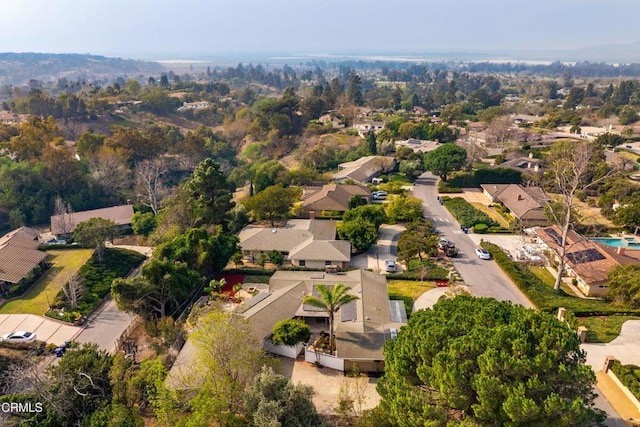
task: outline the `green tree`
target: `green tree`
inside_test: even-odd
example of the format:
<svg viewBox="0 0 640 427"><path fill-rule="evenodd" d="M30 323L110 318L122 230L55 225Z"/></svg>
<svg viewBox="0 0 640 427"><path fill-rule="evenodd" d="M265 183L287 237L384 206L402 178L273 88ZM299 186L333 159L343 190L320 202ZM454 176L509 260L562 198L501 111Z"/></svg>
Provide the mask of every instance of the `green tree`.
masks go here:
<svg viewBox="0 0 640 427"><path fill-rule="evenodd" d="M369 249L376 241L378 237L378 228L375 224L364 218L355 218L355 219L338 223L337 230L339 238L343 240L348 240L355 249L357 253L362 253Z"/></svg>
<svg viewBox="0 0 640 427"><path fill-rule="evenodd" d="M385 344L385 373L377 387L382 398L381 407L390 421L399 426L434 425L447 425L461 419L468 425L535 425L578 426L593 425L603 419L602 414L593 407L595 376L591 368L585 364L586 357L575 331L549 314L491 299L458 296L453 299L440 300L433 308L414 313L397 338Z"/></svg>
<svg viewBox="0 0 640 427"><path fill-rule="evenodd" d="M362 84L360 76L354 73L351 73L347 85L346 92L346 96L349 102L354 105L359 106L364 105L364 98L362 93L361 84Z"/></svg>
<svg viewBox="0 0 640 427"><path fill-rule="evenodd" d="M229 211L233 208L235 204L232 199L233 193L233 189L227 180L219 165L212 158L207 158L200 163L194 171L192 179L186 183L186 188L192 201L194 202L200 214L200 218L203 223L226 226L226 219Z"/></svg>
<svg viewBox="0 0 640 427"><path fill-rule="evenodd" d="M277 322L274 328L271 340L275 345L282 344L290 346L294 345L300 342L306 342L309 340L311 332L309 325L301 319L288 319Z"/></svg>
<svg viewBox="0 0 640 427"><path fill-rule="evenodd" d="M351 221L360 218L368 221L372 223L376 226L376 229L381 225L387 221L387 217L385 213L383 205L362 205L348 210L344 213L343 218L344 221Z"/></svg>
<svg viewBox="0 0 640 427"><path fill-rule="evenodd" d="M190 337L195 348L195 362L191 371L184 371L182 377L177 380L181 382L180 387L188 391L187 396L195 396L187 402L191 410L188 417L191 425L211 425L213 420L219 425L235 425L232 420L236 418L236 414L242 414L243 398L247 389L266 361L266 357L258 340L255 336L250 320L218 311L212 311L199 319Z"/></svg>
<svg viewBox="0 0 640 427"><path fill-rule="evenodd" d="M622 205L615 210L612 220L614 224L623 226L631 230L635 230L636 227L640 227L640 195L635 194L630 199L625 201Z"/></svg>
<svg viewBox="0 0 640 427"><path fill-rule="evenodd" d="M135 234L147 236L155 229L156 225L156 216L151 212L141 213L143 212L137 212L133 214L132 223L132 229Z"/></svg>
<svg viewBox="0 0 640 427"><path fill-rule="evenodd" d="M73 234L74 240L81 245L86 247L95 248L97 253L99 262L102 262L105 242L114 238L118 232L118 227L116 223L111 220L103 218L92 218L88 220L80 223L75 228Z"/></svg>
<svg viewBox="0 0 640 427"><path fill-rule="evenodd" d="M288 216L293 206L299 199L301 195L301 189L297 187L284 187L281 185L274 185L258 193L244 202L245 207L252 212L257 219L268 219L273 227L275 219L286 219Z"/></svg>
<svg viewBox="0 0 640 427"><path fill-rule="evenodd" d="M112 288L112 293L117 304L120 309L138 314L147 319L153 316L164 317L174 313L185 302L191 294L201 283L201 276L195 271L188 268L187 264L166 258L160 259L153 257L142 269L142 275L129 278L120 278L113 281Z"/></svg>
<svg viewBox="0 0 640 427"><path fill-rule="evenodd" d="M324 425L312 401L312 397L314 392L312 387L301 384L294 385L287 377L274 373L271 368L263 368L261 372L255 379L244 395L244 412L248 417L250 425L267 427L269 426L306 427L319 427Z"/></svg>
<svg viewBox="0 0 640 427"><path fill-rule="evenodd" d="M401 195L393 198L386 206L386 214L390 221L395 222L408 222L419 221L423 219L423 208L421 199L411 196Z"/></svg>
<svg viewBox="0 0 640 427"><path fill-rule="evenodd" d="M429 152L424 155L424 164L426 168L446 182L449 174L454 171L462 169L466 163L467 155L466 150L463 148L450 143L447 143L440 146L434 150Z"/></svg>
<svg viewBox="0 0 640 427"><path fill-rule="evenodd" d="M398 243L398 257L408 264L409 261L417 256L421 261L423 254L430 256L437 254L438 236L436 235L432 224L425 221L421 221L408 224L405 231L401 233Z"/></svg>
<svg viewBox="0 0 640 427"><path fill-rule="evenodd" d="M640 265L625 265L623 266L618 266L609 271L608 276L608 280L609 292L608 297L612 299L614 302L624 306L636 308L640 307Z"/></svg>
<svg viewBox="0 0 640 427"><path fill-rule="evenodd" d="M284 262L284 256L280 251L276 250L273 250L267 253L268 256L270 261L277 266L281 266Z"/></svg>
<svg viewBox="0 0 640 427"><path fill-rule="evenodd" d="M316 290L319 296L311 295L305 295L302 302L324 310L328 313L330 334L329 335L329 345L330 355L335 351L334 335L334 315L342 306L352 301L359 299L358 297L349 293L351 288L343 284L337 284L333 286L329 286L322 284L316 284Z"/></svg>
<svg viewBox="0 0 640 427"><path fill-rule="evenodd" d="M58 363L48 368L45 374L46 380L46 390L40 398L45 402L45 407L50 408L56 415L62 425L75 425L96 411L107 406L112 398L112 388L109 376L112 363L112 356L105 351L98 349L96 344L83 344L80 348L68 350Z"/></svg>
<svg viewBox="0 0 640 427"><path fill-rule="evenodd" d="M616 146L620 145L625 142L625 138L620 135L608 132L599 135L595 140L596 142L605 146Z"/></svg>

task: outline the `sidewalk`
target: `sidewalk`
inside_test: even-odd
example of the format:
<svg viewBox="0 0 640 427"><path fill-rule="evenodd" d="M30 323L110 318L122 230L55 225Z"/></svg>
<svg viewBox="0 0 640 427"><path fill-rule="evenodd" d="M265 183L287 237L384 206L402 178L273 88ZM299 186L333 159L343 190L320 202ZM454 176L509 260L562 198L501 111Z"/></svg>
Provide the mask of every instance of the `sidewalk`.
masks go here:
<svg viewBox="0 0 640 427"><path fill-rule="evenodd" d="M626 396L607 374L601 371L596 371L597 387L605 398L617 412L623 420L634 426L640 426L640 412L636 407Z"/></svg>

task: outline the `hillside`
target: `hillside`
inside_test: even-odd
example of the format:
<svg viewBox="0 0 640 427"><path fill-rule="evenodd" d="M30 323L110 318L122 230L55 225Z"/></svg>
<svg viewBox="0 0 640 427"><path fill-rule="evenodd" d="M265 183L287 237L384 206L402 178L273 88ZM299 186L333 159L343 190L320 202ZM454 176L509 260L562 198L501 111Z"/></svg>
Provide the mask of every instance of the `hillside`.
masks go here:
<svg viewBox="0 0 640 427"><path fill-rule="evenodd" d="M31 79L45 81L55 81L59 78L63 77L74 80L79 79L92 79L127 74L135 75L142 74L159 73L165 69L158 63L127 59L115 58L85 54L58 54L36 53L0 53L0 84L13 85L19 85L27 83Z"/></svg>

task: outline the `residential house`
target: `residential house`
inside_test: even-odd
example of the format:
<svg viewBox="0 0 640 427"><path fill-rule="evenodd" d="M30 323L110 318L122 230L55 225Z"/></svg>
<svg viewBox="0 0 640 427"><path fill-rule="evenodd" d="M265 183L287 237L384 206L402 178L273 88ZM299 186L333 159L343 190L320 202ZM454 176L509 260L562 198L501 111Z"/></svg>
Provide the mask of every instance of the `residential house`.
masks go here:
<svg viewBox="0 0 640 427"><path fill-rule="evenodd" d="M493 203L502 203L510 212L523 226L528 227L544 225L548 225L549 221L544 213L544 208L545 202L548 198L543 190L537 187L526 187L516 184L482 184L481 187L485 196Z"/></svg>
<svg viewBox="0 0 640 427"><path fill-rule="evenodd" d="M114 221L119 226L123 229L127 229L131 227L133 214L133 206L129 204L114 207L62 214L51 216L51 233L58 238L67 238L72 234L77 224L88 220L92 218L102 218Z"/></svg>
<svg viewBox="0 0 640 427"><path fill-rule="evenodd" d="M343 163L339 165L339 171L333 174L332 181L339 183L343 183L350 181L361 185L371 181L371 179L384 173L388 173L394 170L396 166L396 161L394 157L386 156L366 156L355 161Z"/></svg>
<svg viewBox="0 0 640 427"><path fill-rule="evenodd" d="M183 112L189 110L199 110L209 108L209 102L207 101L199 101L197 102L183 102L183 105L176 110L179 112Z"/></svg>
<svg viewBox="0 0 640 427"><path fill-rule="evenodd" d="M331 220L302 219L298 220L289 220L284 228L267 228L255 226L245 227L239 234L240 244L244 257L254 262L264 255L268 257L268 253L273 250L277 250L283 254L287 262L294 266L323 269L327 266L336 266L340 268L346 268L351 260L351 245L349 241L336 240L336 221Z"/></svg>
<svg viewBox="0 0 640 427"><path fill-rule="evenodd" d="M384 122L368 120L363 120L354 124L353 128L357 130L359 135L364 138L370 132L378 133L380 131L384 128L385 124Z"/></svg>
<svg viewBox="0 0 640 427"><path fill-rule="evenodd" d="M336 184L328 184L321 187L305 187L302 196L302 205L300 209L300 215L312 217L313 213L319 213L323 211L331 211L344 212L349 209L349 202L354 195L360 197L369 203L371 195L371 190L368 186L358 185Z"/></svg>
<svg viewBox="0 0 640 427"><path fill-rule="evenodd" d="M403 304L396 301L390 301L385 276L361 269L342 273L326 273L302 271L278 271L270 278L268 294L261 293L246 303L247 309L242 315L251 321L257 336L265 341L271 336L273 328L277 322L292 318L302 318L316 330L323 329L328 332L328 313L316 307L301 304L305 295L318 295L315 288L319 284L330 286L343 284L351 288L350 293L359 298L341 307L334 316L334 328L336 340L336 352L332 367L343 370L350 370L355 363L361 371L372 372L382 372L384 368L383 346L388 339L392 338L407 320ZM310 357L315 361L316 354L307 350L306 358Z"/></svg>
<svg viewBox="0 0 640 427"><path fill-rule="evenodd" d="M439 141L414 139L409 139L405 141L396 141L396 147L401 146L411 148L414 152L419 153L425 153L434 150L440 146Z"/></svg>
<svg viewBox="0 0 640 427"><path fill-rule="evenodd" d="M37 274L38 270L45 268L47 253L43 251L38 250L39 243L37 239L39 233L32 229L22 227L9 233L4 236L0 237L0 294L5 293L10 285L18 284L24 280L30 280Z"/></svg>
<svg viewBox="0 0 640 427"><path fill-rule="evenodd" d="M628 250L624 247L614 248L595 242L584 237L572 230L568 231L566 243L565 268L569 276L576 279L576 285L585 296L600 296L608 293L608 272L617 266L631 264L640 264L640 251L634 250ZM560 252L562 231L555 225L547 228L536 228L535 232L546 248L551 250L558 261Z"/></svg>
<svg viewBox="0 0 640 427"><path fill-rule="evenodd" d="M520 171L524 174L528 175L532 175L541 174L545 168L541 159L534 158L531 152L528 157L522 157L522 156L510 159L500 164L493 166L495 168L508 168Z"/></svg>

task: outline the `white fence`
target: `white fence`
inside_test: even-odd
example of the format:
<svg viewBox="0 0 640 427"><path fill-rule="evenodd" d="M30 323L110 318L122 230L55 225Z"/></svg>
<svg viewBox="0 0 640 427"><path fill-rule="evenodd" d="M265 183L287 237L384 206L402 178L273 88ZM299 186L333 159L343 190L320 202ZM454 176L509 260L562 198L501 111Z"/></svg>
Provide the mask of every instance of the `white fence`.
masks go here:
<svg viewBox="0 0 640 427"><path fill-rule="evenodd" d="M317 363L322 366L330 368L344 372L344 360L335 356L320 352L317 352L308 347L305 350L305 361L311 363Z"/></svg>
<svg viewBox="0 0 640 427"><path fill-rule="evenodd" d="M268 338L265 342L264 349L268 352L272 353L289 358L296 359L298 355L302 352L304 348L304 344L300 342L294 346L280 345L274 345Z"/></svg>

